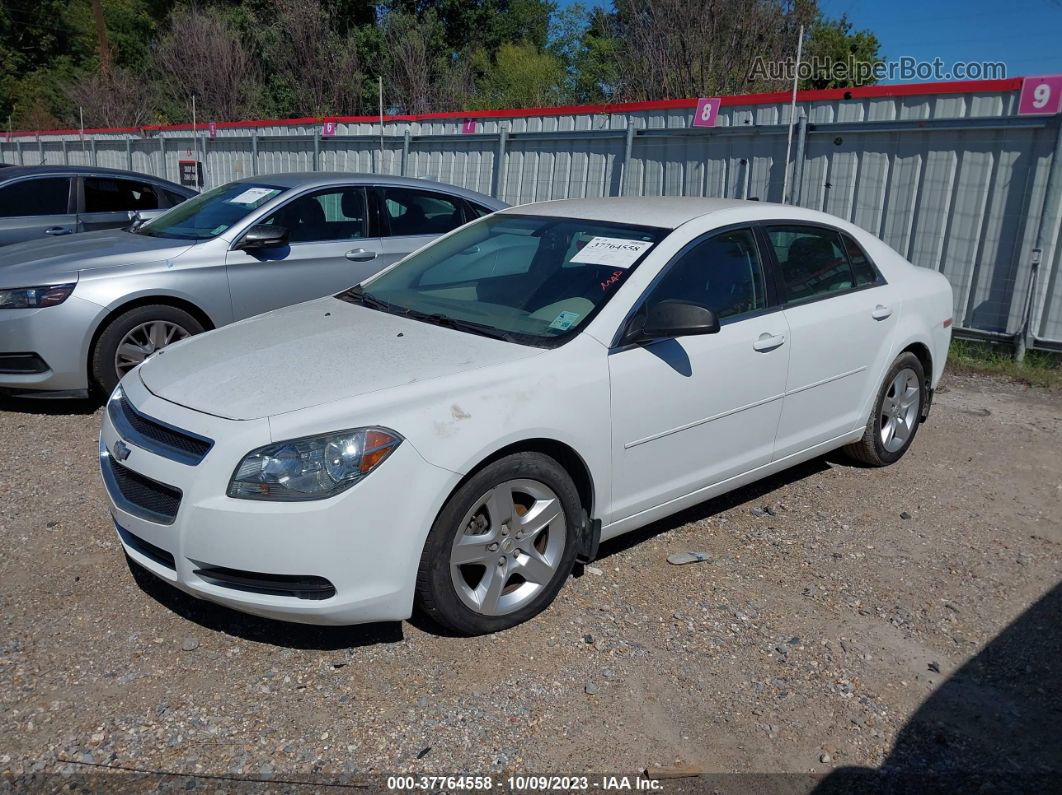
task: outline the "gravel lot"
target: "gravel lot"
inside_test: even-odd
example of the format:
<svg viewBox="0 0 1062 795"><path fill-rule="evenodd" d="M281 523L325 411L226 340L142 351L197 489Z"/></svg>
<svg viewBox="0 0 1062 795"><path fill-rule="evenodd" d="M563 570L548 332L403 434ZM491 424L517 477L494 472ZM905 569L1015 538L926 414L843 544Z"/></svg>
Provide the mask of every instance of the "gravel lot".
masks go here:
<svg viewBox="0 0 1062 795"><path fill-rule="evenodd" d="M98 406L74 403L0 402L0 683L0 771L4 776L94 770L99 766L266 779L321 781L411 771L433 774L634 772L680 760L710 773L827 773L842 766L942 772L972 768L1001 780L1017 772L1062 772L1062 395L979 377L950 375L912 450L900 464L884 470L855 469L838 457L819 460L606 545L598 562L568 584L553 607L533 622L503 634L473 639L448 637L422 622L326 630L258 620L194 600L128 569L110 523L97 473ZM707 552L710 562L672 567L665 558L682 551Z"/></svg>

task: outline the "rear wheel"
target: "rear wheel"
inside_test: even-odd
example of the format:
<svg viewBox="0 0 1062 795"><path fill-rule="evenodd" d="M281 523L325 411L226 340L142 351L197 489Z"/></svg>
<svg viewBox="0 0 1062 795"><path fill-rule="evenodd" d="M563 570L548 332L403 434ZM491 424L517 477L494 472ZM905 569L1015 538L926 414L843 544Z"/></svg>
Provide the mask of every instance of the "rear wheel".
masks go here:
<svg viewBox="0 0 1062 795"><path fill-rule="evenodd" d="M899 460L911 445L919 427L926 396L926 377L920 360L913 353L905 352L898 357L890 368L880 389L862 439L858 442L845 447L844 451L855 460L871 466L886 466Z"/></svg>
<svg viewBox="0 0 1062 795"><path fill-rule="evenodd" d="M136 307L118 316L109 323L97 341L92 353L90 364L92 378L96 386L105 394L110 394L122 377L156 351L174 342L202 332L204 328L198 320L186 311L172 306L159 304Z"/></svg>
<svg viewBox="0 0 1062 795"><path fill-rule="evenodd" d="M552 602L572 569L576 553L576 525L581 512L577 490L568 473L553 459L537 453L517 453L492 463L474 475L450 498L431 529L422 555L417 582L417 602L421 610L442 625L466 635L483 634L506 629L534 617Z"/></svg>

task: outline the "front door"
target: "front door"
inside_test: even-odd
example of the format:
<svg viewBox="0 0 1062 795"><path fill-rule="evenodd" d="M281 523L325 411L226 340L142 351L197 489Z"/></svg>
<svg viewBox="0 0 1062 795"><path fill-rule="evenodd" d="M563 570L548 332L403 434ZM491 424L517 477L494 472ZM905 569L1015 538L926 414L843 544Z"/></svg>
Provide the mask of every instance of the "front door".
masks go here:
<svg viewBox="0 0 1062 795"><path fill-rule="evenodd" d="M613 507L609 520L613 523L769 463L784 393L789 352L788 331L784 315L769 298L760 254L753 230L742 228L712 234L686 248L666 269L648 295L640 312L659 300L678 299L696 303L715 311L723 324L719 333L663 340L611 350L609 358L612 399Z"/></svg>
<svg viewBox="0 0 1062 795"><path fill-rule="evenodd" d="M380 239L366 237L368 229L364 188L348 186L322 189L293 198L261 222L286 227L288 234L288 245L274 249L256 250L230 249L226 259L234 318L240 319L281 307L337 293L355 285L380 270L382 266Z"/></svg>
<svg viewBox="0 0 1062 795"><path fill-rule="evenodd" d="M78 223L80 231L86 232L130 226L133 214L138 211L154 211L165 205L165 201L161 201L152 184L123 178L85 176L80 181L82 186Z"/></svg>

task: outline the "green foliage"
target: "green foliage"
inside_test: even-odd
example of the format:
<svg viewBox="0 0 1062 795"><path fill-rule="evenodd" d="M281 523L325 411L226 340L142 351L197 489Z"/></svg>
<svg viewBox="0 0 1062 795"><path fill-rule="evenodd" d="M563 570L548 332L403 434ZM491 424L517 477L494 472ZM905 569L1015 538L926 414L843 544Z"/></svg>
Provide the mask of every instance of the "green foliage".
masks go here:
<svg viewBox="0 0 1062 795"><path fill-rule="evenodd" d="M807 55L870 62L878 57L879 44L871 32L854 30L846 17L832 21L820 17L815 0L614 0L610 9L576 4L562 7L550 0L101 0L111 64L109 73L101 56L92 0L0 0L0 125L9 119L16 130L76 126L81 106L87 119L123 120L122 125L190 121L190 92L195 91L202 121L223 114L267 118L375 113L378 76L383 78L386 111L419 112L665 98L771 87L749 83L745 61L759 55L776 59L789 52L797 23L817 19L806 41ZM190 9L209 22L197 32L187 28ZM806 87L825 87L836 82L810 81Z"/></svg>
<svg viewBox="0 0 1062 795"><path fill-rule="evenodd" d="M947 366L951 372L968 374L972 373L999 376L1024 384L1052 389L1062 389L1062 355L1045 351L1028 350L1022 363L1014 361L1012 349L1008 346L958 339L953 339L949 350Z"/></svg>
<svg viewBox="0 0 1062 795"><path fill-rule="evenodd" d="M877 81L870 72L870 67L880 60L880 42L870 30L855 30L845 14L833 21L820 16L812 28L805 44L806 57L811 61L842 65L846 74L825 73L802 81L801 88L810 89L841 88L874 85Z"/></svg>

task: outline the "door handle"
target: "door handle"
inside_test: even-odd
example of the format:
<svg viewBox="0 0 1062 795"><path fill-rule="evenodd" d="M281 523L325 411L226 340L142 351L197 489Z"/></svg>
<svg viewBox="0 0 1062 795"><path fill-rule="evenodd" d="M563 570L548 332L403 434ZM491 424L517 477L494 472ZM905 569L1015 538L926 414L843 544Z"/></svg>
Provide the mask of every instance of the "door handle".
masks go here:
<svg viewBox="0 0 1062 795"><path fill-rule="evenodd" d="M753 345L754 350L761 352L769 352L783 345L785 341L785 335L772 335L768 333L763 333L758 338Z"/></svg>
<svg viewBox="0 0 1062 795"><path fill-rule="evenodd" d="M349 260L354 261L369 261L377 257L377 252L368 250L361 248L346 251L345 257Z"/></svg>
<svg viewBox="0 0 1062 795"><path fill-rule="evenodd" d="M884 320L890 317L892 313L891 307L880 304L879 303L872 312L872 317L876 320Z"/></svg>
<svg viewBox="0 0 1062 795"><path fill-rule="evenodd" d="M73 232L68 228L60 226L54 226L44 229L44 235L55 236L71 234Z"/></svg>

